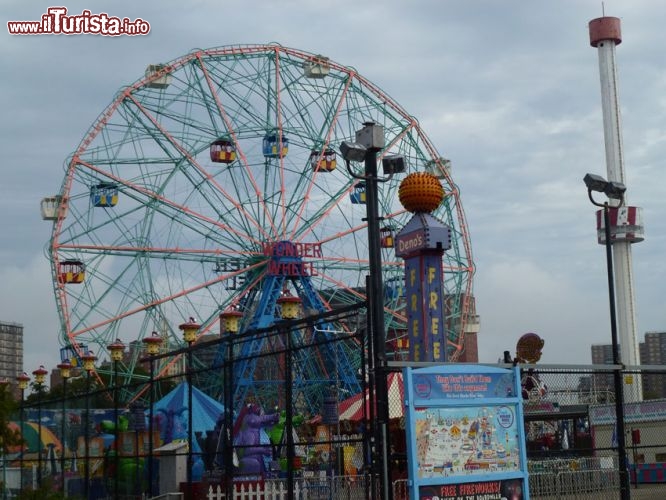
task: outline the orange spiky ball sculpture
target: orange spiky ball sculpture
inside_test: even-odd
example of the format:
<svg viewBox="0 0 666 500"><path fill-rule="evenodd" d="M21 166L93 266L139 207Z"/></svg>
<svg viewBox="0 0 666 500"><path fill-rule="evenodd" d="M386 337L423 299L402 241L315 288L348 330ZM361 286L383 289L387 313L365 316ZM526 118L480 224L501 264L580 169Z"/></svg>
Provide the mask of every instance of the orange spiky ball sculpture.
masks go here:
<svg viewBox="0 0 666 500"><path fill-rule="evenodd" d="M398 196L401 203L405 209L412 213L423 212L432 212L440 205L443 200L445 195L444 190L438 178L433 174L426 172L416 172L410 174L404 178L399 187Z"/></svg>

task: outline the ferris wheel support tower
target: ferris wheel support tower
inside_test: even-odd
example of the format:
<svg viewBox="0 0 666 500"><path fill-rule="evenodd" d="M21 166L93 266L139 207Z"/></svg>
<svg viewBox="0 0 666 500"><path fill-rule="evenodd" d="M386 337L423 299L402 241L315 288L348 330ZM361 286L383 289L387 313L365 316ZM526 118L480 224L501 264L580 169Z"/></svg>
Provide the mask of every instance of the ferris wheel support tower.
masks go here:
<svg viewBox="0 0 666 500"><path fill-rule="evenodd" d="M612 247L615 272L615 286L617 301L617 321L622 360L626 365L635 366L640 364L637 332L631 243L643 241L642 212L640 208L629 206L625 195L623 206L610 209ZM621 44L621 34L620 19L615 17L601 17L589 21L590 44L598 50L606 160L608 181L626 184L616 61L615 54L617 45ZM632 383L632 388L626 392L625 400L629 402L642 400L642 382L640 376L635 376L628 380L625 376L625 384ZM605 238L602 211L598 211L597 216L598 239L600 244L605 244Z"/></svg>

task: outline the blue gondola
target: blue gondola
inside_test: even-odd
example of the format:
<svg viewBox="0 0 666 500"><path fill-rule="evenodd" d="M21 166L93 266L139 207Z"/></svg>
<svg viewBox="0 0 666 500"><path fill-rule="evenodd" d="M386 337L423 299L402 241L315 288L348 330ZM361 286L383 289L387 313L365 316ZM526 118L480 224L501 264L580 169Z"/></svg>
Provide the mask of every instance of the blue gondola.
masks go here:
<svg viewBox="0 0 666 500"><path fill-rule="evenodd" d="M281 136L276 133L270 133L265 136L263 140L263 155L268 158L281 158L287 155L288 151L288 138L284 135Z"/></svg>
<svg viewBox="0 0 666 500"><path fill-rule="evenodd" d="M366 204L366 186L364 182L359 182L354 186L353 190L350 195L352 205L353 204Z"/></svg>
<svg viewBox="0 0 666 500"><path fill-rule="evenodd" d="M112 207L116 205L118 201L118 186L114 183L109 183L105 182L96 185L91 188L91 201L94 207Z"/></svg>

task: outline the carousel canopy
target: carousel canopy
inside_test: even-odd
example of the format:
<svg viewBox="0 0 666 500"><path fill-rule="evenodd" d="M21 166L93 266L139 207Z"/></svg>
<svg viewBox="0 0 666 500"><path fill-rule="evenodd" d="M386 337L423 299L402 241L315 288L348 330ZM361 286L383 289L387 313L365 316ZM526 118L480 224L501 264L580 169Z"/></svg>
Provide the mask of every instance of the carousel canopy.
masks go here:
<svg viewBox="0 0 666 500"><path fill-rule="evenodd" d="M188 384L184 381L160 400L155 403L153 409L154 418L160 428L160 436L165 444L177 440L187 440L188 436ZM194 439L193 451L201 451L196 439L196 433L201 432L204 437L207 430L213 430L224 409L223 405L197 388L192 386L192 427Z"/></svg>

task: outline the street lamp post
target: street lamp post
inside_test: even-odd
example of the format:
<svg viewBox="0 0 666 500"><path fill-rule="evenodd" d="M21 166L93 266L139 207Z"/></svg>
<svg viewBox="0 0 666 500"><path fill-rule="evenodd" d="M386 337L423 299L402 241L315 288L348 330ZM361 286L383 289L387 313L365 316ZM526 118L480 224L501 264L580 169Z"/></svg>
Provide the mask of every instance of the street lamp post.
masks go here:
<svg viewBox="0 0 666 500"><path fill-rule="evenodd" d="M71 375L72 366L69 361L65 361L57 365L58 366L63 382L62 418L61 421L61 455L60 459L61 465L61 490L63 497L67 497L65 489L65 449L66 443L65 434L66 412L67 382Z"/></svg>
<svg viewBox="0 0 666 500"><path fill-rule="evenodd" d="M154 445L153 441L154 397L154 356L158 354L163 341L161 337L157 332L153 331L151 336L144 337L142 341L146 347L146 351L149 357L149 399L148 446L149 450L148 465L148 495L151 499L153 496L153 449Z"/></svg>
<svg viewBox="0 0 666 500"><path fill-rule="evenodd" d="M222 431L224 433L222 438L223 448L223 458L224 474L225 478L224 485L225 498L231 498L233 494L233 438L232 434L233 422L233 390L234 384L233 375L234 371L233 367L234 363L234 341L233 336L239 332L239 320L242 315L239 311L229 309L228 314L224 313L219 316L223 322L226 343L225 350L225 357L223 373L224 411L224 423Z"/></svg>
<svg viewBox="0 0 666 500"><path fill-rule="evenodd" d="M42 364L38 369L32 372L35 379L35 383L37 388L37 393L38 401L37 405L38 409L38 468L37 473L38 483L38 487L41 487L42 473L42 421L41 423L42 417L41 407L42 399L42 389L46 376L48 372Z"/></svg>
<svg viewBox="0 0 666 500"><path fill-rule="evenodd" d="M90 402L91 380L91 375L94 368L94 364L97 358L92 352L88 352L81 356L84 371L86 372L85 410L84 427L84 498L89 499L90 477L90 469L89 464L90 462L89 452L90 431Z"/></svg>
<svg viewBox="0 0 666 500"><path fill-rule="evenodd" d="M114 498L118 499L119 481L119 456L120 452L119 433L119 417L118 413L119 399L119 385L118 381L119 373L119 364L123 358L125 349L125 345L119 338L115 341L107 346L113 362L114 380L113 390L114 410L114 446L115 450L114 459L114 466L115 470L114 477Z"/></svg>
<svg viewBox="0 0 666 500"><path fill-rule="evenodd" d="M185 497L189 499L193 498L192 491L193 448L193 424L192 420L193 416L192 401L192 345L196 339L200 325L196 323L195 319L190 317L188 322L179 325L179 329L183 331L183 338L188 345L187 356L186 376L188 388L188 441L187 464L186 472L187 474L187 485L188 495Z"/></svg>
<svg viewBox="0 0 666 500"><path fill-rule="evenodd" d="M589 173L583 178L588 191L588 196L593 205L601 207L603 211L607 268L610 314L610 320L614 373L615 406L616 420L616 431L618 446L620 485L620 499L625 500L630 500L630 486L626 448L624 417L624 395L621 370L622 364L618 340L614 283L611 234L609 210L609 200L602 203L595 201L592 192L602 192L611 200L617 200L617 207L622 206L626 187L620 182L606 181L603 177Z"/></svg>
<svg viewBox="0 0 666 500"><path fill-rule="evenodd" d="M24 432L25 410L25 390L27 389L30 379L30 378L24 371L22 374L16 377L18 387L21 393L20 410L20 423L21 441L22 439L21 448L20 471L20 485L19 490L23 490L23 450L24 452L23 443L25 434Z"/></svg>
<svg viewBox="0 0 666 500"><path fill-rule="evenodd" d="M363 128L355 133L355 142L344 142L339 146L348 171L352 177L363 180L366 186L366 207L369 259L368 300L368 309L370 332L370 342L373 354L370 360L371 368L374 372L374 388L377 411L377 425L374 439L376 448L379 452L380 481L380 497L388 500L392 500L392 491L390 487L388 447L388 393L385 368L386 363L385 346L384 302L383 282L381 270L380 219L378 205L378 183L388 181L393 174L404 171L404 158L397 156L385 158L383 164L385 172L390 173L388 178L379 178L377 170L377 153L385 147L384 130L382 126L372 122L365 122ZM353 173L350 167L350 161L364 162L364 175Z"/></svg>
<svg viewBox="0 0 666 500"><path fill-rule="evenodd" d="M7 497L7 493L8 489L7 485L6 466L6 456L7 448L4 442L0 451L2 454L2 494L2 499L5 500ZM3 393L3 398L9 398L9 379L5 377L5 378L0 379L0 387Z"/></svg>

